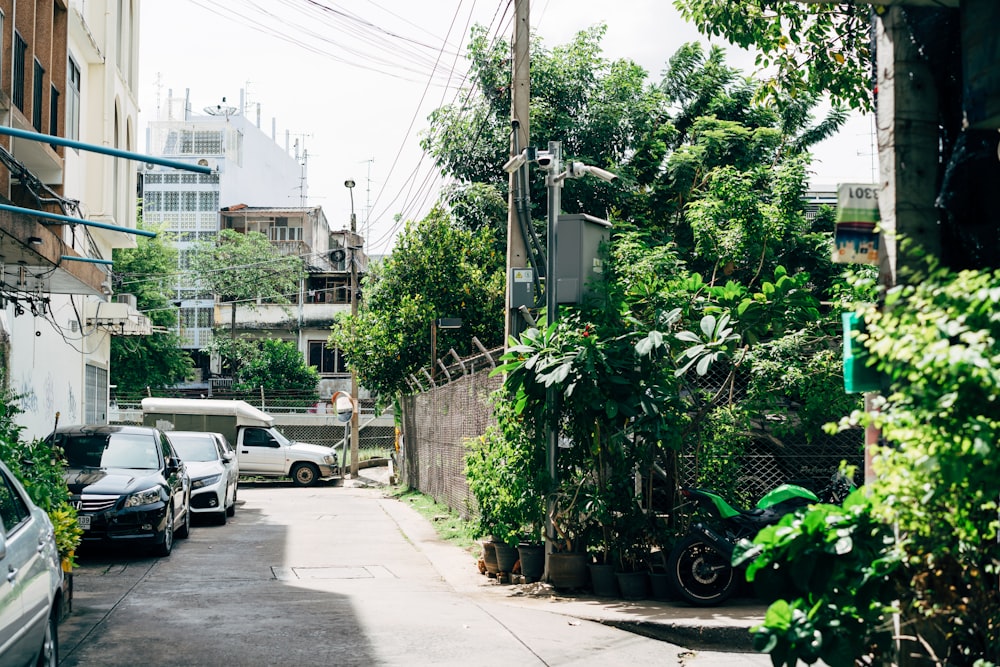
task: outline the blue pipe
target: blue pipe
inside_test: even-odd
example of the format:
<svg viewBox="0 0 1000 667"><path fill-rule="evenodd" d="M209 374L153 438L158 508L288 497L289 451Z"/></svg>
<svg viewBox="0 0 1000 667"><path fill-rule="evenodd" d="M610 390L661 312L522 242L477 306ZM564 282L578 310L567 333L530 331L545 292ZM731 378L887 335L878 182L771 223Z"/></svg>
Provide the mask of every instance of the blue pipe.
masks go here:
<svg viewBox="0 0 1000 667"><path fill-rule="evenodd" d="M72 256L62 255L60 259L67 261L76 261L96 264L109 265L113 264L112 260L89 258Z"/></svg>
<svg viewBox="0 0 1000 667"><path fill-rule="evenodd" d="M98 222L44 211L5 204L0 204L0 210L23 214L36 217L52 219L63 223L78 224L147 237L156 237L156 233L147 230L135 229Z"/></svg>
<svg viewBox="0 0 1000 667"><path fill-rule="evenodd" d="M211 174L213 170L209 167L177 161L154 156L150 156L109 147L86 143L61 137L26 131L8 126L0 125L0 134L55 145L66 146L83 150L125 158L198 173Z"/></svg>

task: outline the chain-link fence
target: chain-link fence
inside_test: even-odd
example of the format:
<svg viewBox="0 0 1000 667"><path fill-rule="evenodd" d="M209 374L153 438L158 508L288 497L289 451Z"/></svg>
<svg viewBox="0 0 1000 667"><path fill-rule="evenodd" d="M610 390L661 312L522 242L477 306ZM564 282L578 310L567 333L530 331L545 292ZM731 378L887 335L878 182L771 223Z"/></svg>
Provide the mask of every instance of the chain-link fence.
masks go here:
<svg viewBox="0 0 1000 667"><path fill-rule="evenodd" d="M452 372L448 382L401 398L404 440L399 466L404 484L431 496L466 518L473 517L477 511L464 474L464 457L468 449L467 441L485 433L493 419L489 398L503 384L500 376L489 377L488 362L495 361L503 350L494 350L473 360L466 360L464 372ZM673 512L673 485L722 484L737 489L740 502L751 503L779 484L793 481L819 492L828 483L843 460L861 469L863 462L863 430L855 429L832 435L821 433L804 433L802 429L785 429L781 438L775 436L767 415L762 415L744 436L742 445L723 451L703 446L696 429L669 467L676 473L654 480L654 485L667 480L667 486L655 494L663 500L660 510ZM695 379L696 389L717 393L724 383L730 369L720 366L715 372ZM746 397L746 379L737 376L727 389L727 397L737 399ZM713 479L711 471L719 471L719 479Z"/></svg>
<svg viewBox="0 0 1000 667"><path fill-rule="evenodd" d="M400 467L403 481L408 487L419 490L468 519L477 511L465 477L465 455L468 449L467 441L484 434L493 419L489 396L502 385L502 377L488 375L503 349L497 349L463 361L464 369L450 369L451 380L425 391L405 396L401 399L404 440L401 450Z"/></svg>

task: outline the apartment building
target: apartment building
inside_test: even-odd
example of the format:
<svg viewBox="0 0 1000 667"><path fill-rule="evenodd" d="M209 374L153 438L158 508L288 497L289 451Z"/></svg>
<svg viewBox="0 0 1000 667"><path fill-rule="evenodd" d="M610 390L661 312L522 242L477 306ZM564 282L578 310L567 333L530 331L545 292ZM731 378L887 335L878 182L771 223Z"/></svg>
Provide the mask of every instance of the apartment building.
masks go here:
<svg viewBox="0 0 1000 667"><path fill-rule="evenodd" d="M135 151L138 112L135 91L138 60L138 0L0 0L0 127L11 134L0 134L0 278L0 360L6 385L17 395L22 414L18 418L28 437L45 436L56 423L101 423L107 419L110 342L112 335L142 335L149 332L149 322L126 303L113 303L110 279L112 249L135 246L134 196L137 177L126 158L92 151L88 146L127 152ZM58 138L66 144L34 140L34 132Z"/></svg>

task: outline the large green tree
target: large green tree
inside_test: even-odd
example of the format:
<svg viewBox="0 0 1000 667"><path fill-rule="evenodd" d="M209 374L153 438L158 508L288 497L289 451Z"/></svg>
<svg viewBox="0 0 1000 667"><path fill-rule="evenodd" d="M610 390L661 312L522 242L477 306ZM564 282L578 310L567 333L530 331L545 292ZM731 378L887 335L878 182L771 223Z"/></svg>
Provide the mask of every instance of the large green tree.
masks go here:
<svg viewBox="0 0 1000 667"><path fill-rule="evenodd" d="M471 338L476 337L487 347L500 345L503 336L504 256L497 250L492 233L460 229L443 209L437 207L421 221L408 223L398 239L391 255L382 263L371 267L363 283L364 300L360 303L357 317L346 316L337 320L330 338L331 345L343 351L361 384L385 400L391 400L398 392L407 390L406 377L430 363L430 325L435 318L460 318L464 322L460 330L439 330L437 346L440 354L452 347L464 357L476 352Z"/></svg>
<svg viewBox="0 0 1000 667"><path fill-rule="evenodd" d="M269 303L286 304L298 293L300 280L305 276L303 261L299 257L280 254L262 233L256 232L240 233L229 229L221 231L214 242L204 242L195 246L190 255L189 264L198 281L209 288L223 303L229 303L231 307L230 338L236 338L236 310L240 305L256 311L258 298ZM238 360L229 357L230 366L234 366Z"/></svg>
<svg viewBox="0 0 1000 667"><path fill-rule="evenodd" d="M177 252L161 229L150 229L158 232L156 237L138 237L136 249L115 249L113 253L114 267L113 279L116 291L135 294L137 309L148 317L155 329L150 336L114 336L111 341L111 355L110 382L117 386L118 395L135 395L149 388L164 388L185 380L194 368L190 356L181 347L179 337L171 330L176 324L176 307L171 303L170 276L177 268ZM148 229L140 223L139 229Z"/></svg>

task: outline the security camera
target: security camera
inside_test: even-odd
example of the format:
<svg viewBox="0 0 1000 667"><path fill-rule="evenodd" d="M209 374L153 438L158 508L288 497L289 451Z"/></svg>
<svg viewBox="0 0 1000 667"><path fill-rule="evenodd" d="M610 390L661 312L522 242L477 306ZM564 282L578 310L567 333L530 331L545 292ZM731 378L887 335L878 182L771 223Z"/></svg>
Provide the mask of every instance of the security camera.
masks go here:
<svg viewBox="0 0 1000 667"><path fill-rule="evenodd" d="M608 182L612 182L618 178L616 174L610 172L594 166L588 166L588 170L592 175L596 176L602 180Z"/></svg>
<svg viewBox="0 0 1000 667"><path fill-rule="evenodd" d="M566 176L569 178L580 178L587 174L591 174L607 182L611 182L617 179L617 175L594 166L574 161L567 164Z"/></svg>
<svg viewBox="0 0 1000 667"><path fill-rule="evenodd" d="M523 166L526 162L526 158L523 152L510 158L503 166L504 171L510 174L515 172Z"/></svg>
<svg viewBox="0 0 1000 667"><path fill-rule="evenodd" d="M546 170L551 169L555 160L555 156L549 151L538 151L536 157L536 162L539 167Z"/></svg>

